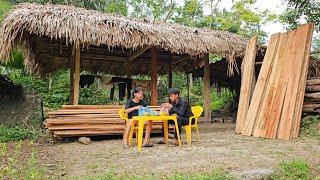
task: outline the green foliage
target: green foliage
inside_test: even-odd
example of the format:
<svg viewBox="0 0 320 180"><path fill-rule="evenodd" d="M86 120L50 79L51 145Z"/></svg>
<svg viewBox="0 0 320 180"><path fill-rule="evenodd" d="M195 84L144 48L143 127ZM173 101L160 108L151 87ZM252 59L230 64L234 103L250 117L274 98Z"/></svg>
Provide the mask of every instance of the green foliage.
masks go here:
<svg viewBox="0 0 320 180"><path fill-rule="evenodd" d="M181 24L183 24L189 26L200 26L203 16L203 12L202 7L199 0L186 0L184 6L180 7L177 8L177 14L174 18L174 22Z"/></svg>
<svg viewBox="0 0 320 180"><path fill-rule="evenodd" d="M80 89L79 103L82 104L92 105L103 104L107 104L109 101L109 97L107 91L99 89L97 86L97 85L96 81L94 84L89 87L85 87Z"/></svg>
<svg viewBox="0 0 320 180"><path fill-rule="evenodd" d="M292 29L297 27L302 24L301 23L301 19L303 19L307 21L307 22L311 22L315 23L316 31L320 31L320 1L316 0L288 0L288 5L286 11L281 15L280 20L282 23L287 24L287 29Z"/></svg>
<svg viewBox="0 0 320 180"><path fill-rule="evenodd" d="M318 139L320 139L320 116L318 115L316 116L308 116L302 119L302 124L301 133L306 136L310 137L314 137Z"/></svg>
<svg viewBox="0 0 320 180"><path fill-rule="evenodd" d="M312 172L310 166L303 160L291 160L293 161L280 163L280 164L276 170L271 177L271 179L284 180L299 180L297 179L304 180L311 180L312 174Z"/></svg>
<svg viewBox="0 0 320 180"><path fill-rule="evenodd" d="M23 70L16 69L9 71L8 76L14 83L19 84L28 89L35 90L42 97L45 108L50 109L56 109L60 108L63 104L67 104L69 102L70 88L70 76L69 71L61 70L55 73L49 77L38 77L24 72ZM96 81L90 87L80 88L79 104L88 104L86 105L95 104L97 105L102 104L107 104L114 103L109 100L108 94L109 96L108 91L99 89ZM49 90L49 84L51 85Z"/></svg>
<svg viewBox="0 0 320 180"><path fill-rule="evenodd" d="M12 4L9 2L5 0L1 0L0 3L0 22L2 22L3 17L5 14L6 13L10 10L12 9Z"/></svg>
<svg viewBox="0 0 320 180"><path fill-rule="evenodd" d="M73 5L73 6L80 7L88 9L92 9L104 12L114 13L121 14L126 16L128 12L128 8L125 0L89 0L41 0L17 0L13 1L16 3L29 2L43 4L51 3L54 4Z"/></svg>
<svg viewBox="0 0 320 180"><path fill-rule="evenodd" d="M26 139L33 139L36 137L36 133L32 131L28 130L25 129L18 126L14 127L9 127L1 125L0 126L0 142L3 143L3 142L16 141Z"/></svg>
<svg viewBox="0 0 320 180"><path fill-rule="evenodd" d="M217 111L224 108L225 106L229 105L230 102L234 102L233 101L235 94L235 93L226 88L222 88L220 94L220 96L218 92L217 93L217 89L212 89L211 94L211 110L213 111Z"/></svg>
<svg viewBox="0 0 320 180"><path fill-rule="evenodd" d="M130 16L138 18L146 18L158 20L164 20L167 16L171 8L173 11L176 4L174 3L173 0L171 4L171 0L156 0L158 1L150 0L129 0L128 2L128 6L130 6L132 10Z"/></svg>

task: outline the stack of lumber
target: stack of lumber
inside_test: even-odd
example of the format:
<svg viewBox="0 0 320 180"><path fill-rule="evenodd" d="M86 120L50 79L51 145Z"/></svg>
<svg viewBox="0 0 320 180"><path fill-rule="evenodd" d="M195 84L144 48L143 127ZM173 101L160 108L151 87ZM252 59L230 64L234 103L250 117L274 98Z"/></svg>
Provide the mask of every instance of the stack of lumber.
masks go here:
<svg viewBox="0 0 320 180"><path fill-rule="evenodd" d="M123 106L115 105L64 105L63 108L53 112L48 112L48 117L44 123L45 128L52 132L55 137L61 137L84 136L114 135L122 135L125 127L125 122L120 118L118 113L120 108L124 108ZM162 125L158 122L154 122L153 127L152 133L160 133L162 129ZM153 105L152 109L157 110L160 108Z"/></svg>
<svg viewBox="0 0 320 180"><path fill-rule="evenodd" d="M243 97L243 99L251 99L248 108L242 111L247 111L242 119L237 122L238 129L236 132L249 136L270 138L289 139L298 137L302 111L309 61L311 41L313 28L313 24L306 24L292 31L272 35L268 45L267 51L251 98ZM246 93L239 96L250 96L250 93ZM242 83L242 85L249 86L250 83ZM248 69L252 67L245 66L244 69ZM247 86L241 89L249 89ZM243 105L239 102L239 108ZM251 79L251 77L246 79Z"/></svg>
<svg viewBox="0 0 320 180"><path fill-rule="evenodd" d="M303 108L303 114L306 115L310 115L319 114L320 112L320 78L311 78L313 79L308 79L306 85Z"/></svg>

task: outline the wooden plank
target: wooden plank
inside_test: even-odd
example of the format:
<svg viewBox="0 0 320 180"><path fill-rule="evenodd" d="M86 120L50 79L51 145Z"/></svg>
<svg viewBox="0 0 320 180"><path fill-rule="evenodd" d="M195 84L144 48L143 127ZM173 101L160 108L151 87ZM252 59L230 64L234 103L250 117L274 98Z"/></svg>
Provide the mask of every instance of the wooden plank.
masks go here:
<svg viewBox="0 0 320 180"><path fill-rule="evenodd" d="M302 68L302 72L300 75L300 83L297 98L297 103L296 107L294 111L293 130L292 132L291 130L291 138L298 138L299 134L303 105L305 90L307 77L309 64L310 64L310 54L312 38L313 28L314 30L314 24L308 24L307 27L308 25L307 39L305 44L305 48L304 56L302 60L303 61Z"/></svg>
<svg viewBox="0 0 320 180"><path fill-rule="evenodd" d="M157 62L158 54L157 49L156 47L152 47L151 52L151 84L151 104L152 106L156 106L157 104L157 99L158 95L157 90Z"/></svg>
<svg viewBox="0 0 320 180"><path fill-rule="evenodd" d="M125 121L119 118L120 119L46 119L44 123L48 125L68 124L120 124L125 122Z"/></svg>
<svg viewBox="0 0 320 180"><path fill-rule="evenodd" d="M254 74L254 66L257 48L256 46L257 42L257 36L253 36L249 41L246 48L246 52L245 56L243 60L243 68L241 80L241 84L240 95L237 113L236 126L236 133L240 133L242 132L242 128L246 117L247 111L249 107L250 99L252 95L252 89L254 88L253 84Z"/></svg>
<svg viewBox="0 0 320 180"><path fill-rule="evenodd" d="M211 121L211 94L210 77L210 69L209 58L209 54L206 54L204 58L204 86L203 90L204 100L204 113L205 123L210 123Z"/></svg>
<svg viewBox="0 0 320 180"><path fill-rule="evenodd" d="M307 86L312 85L320 85L320 78L315 78L313 79L308 79L306 83Z"/></svg>
<svg viewBox="0 0 320 180"><path fill-rule="evenodd" d="M117 109L124 108L124 105L62 105L62 108L65 109Z"/></svg>
<svg viewBox="0 0 320 180"><path fill-rule="evenodd" d="M67 125L53 126L47 125L49 126L45 127L51 131L60 130L103 130L107 131L122 130L125 128L125 124L119 125L120 124L111 125L109 124L105 125L99 124L101 125L82 124L80 125Z"/></svg>
<svg viewBox="0 0 320 180"><path fill-rule="evenodd" d="M124 132L119 130L117 131L113 131L103 130L97 131L99 130L92 131L94 130L67 130L63 131L54 131L54 136L70 137L71 136L89 136L106 135L119 135L123 133Z"/></svg>
<svg viewBox="0 0 320 180"><path fill-rule="evenodd" d="M305 44L308 39L309 33L308 33L310 26L306 25L304 25L296 30L297 34L296 38L297 38L299 43L296 44L295 58L295 62L293 67L292 67L290 76L288 84L288 90L287 90L284 104L280 121L278 136L279 139L283 139L286 140L290 139L292 129L294 122L294 117L297 99L300 82L299 82L302 71L302 69L304 58L306 45Z"/></svg>
<svg viewBox="0 0 320 180"><path fill-rule="evenodd" d="M69 119L76 118L88 118L92 119L97 118L112 118L119 117L119 114L49 114L49 118L71 118Z"/></svg>
<svg viewBox="0 0 320 180"><path fill-rule="evenodd" d="M243 125L242 134L245 135L251 136L255 122L256 117L260 109L260 106L264 90L269 76L271 71L271 68L270 68L273 64L274 59L276 50L277 50L279 41L280 34L275 34L271 36L271 37L263 63L261 67L260 73L257 80L252 97L252 99L249 106L246 118Z"/></svg>
<svg viewBox="0 0 320 180"><path fill-rule="evenodd" d="M50 112L48 112L48 115L61 114L61 115L66 114L117 114L118 112L118 110L114 109L90 109L88 110L85 109L81 110L61 110Z"/></svg>
<svg viewBox="0 0 320 180"><path fill-rule="evenodd" d="M304 94L305 99L306 98L315 99L320 99L320 92L317 92L313 93L308 93Z"/></svg>
<svg viewBox="0 0 320 180"><path fill-rule="evenodd" d="M74 73L73 77L74 75L73 92L73 105L77 105L79 100L79 92L80 88L79 90L80 74L80 48L76 48L75 51L75 64Z"/></svg>
<svg viewBox="0 0 320 180"><path fill-rule="evenodd" d="M280 52L278 57L277 59L278 61L282 61L282 66L279 70L278 74L276 74L276 81L273 87L275 90L273 93L273 97L270 104L267 112L265 112L265 117L263 117L266 121L265 131L262 135L263 137L270 138L276 138L279 123L285 96L287 88L288 82L289 77L290 79L290 72L291 72L289 67L294 65L293 59L294 57L295 45L300 42L298 42L294 37L296 36L296 31L290 31L288 35L288 40L285 46L287 48L282 53Z"/></svg>
<svg viewBox="0 0 320 180"><path fill-rule="evenodd" d="M320 85L308 85L310 86L306 86L305 91L308 92L320 92Z"/></svg>
<svg viewBox="0 0 320 180"><path fill-rule="evenodd" d="M265 137L267 123L268 123L269 119L266 119L267 114L270 112L271 105L273 101L277 85L278 85L279 81L280 74L284 65L285 61L283 57L285 54L288 37L288 33L284 33L280 35L280 37L279 48L277 49L275 58L272 66L270 66L271 69L270 74L267 80L267 83L264 90L263 95L260 106L260 110L256 118L256 124L254 127L253 132L253 136L256 137Z"/></svg>

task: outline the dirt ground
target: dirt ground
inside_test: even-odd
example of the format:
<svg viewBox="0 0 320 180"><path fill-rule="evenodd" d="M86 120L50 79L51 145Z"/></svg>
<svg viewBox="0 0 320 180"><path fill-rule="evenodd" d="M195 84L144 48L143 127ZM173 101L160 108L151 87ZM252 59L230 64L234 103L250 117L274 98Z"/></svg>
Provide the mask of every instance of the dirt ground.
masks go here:
<svg viewBox="0 0 320 180"><path fill-rule="evenodd" d="M182 140L183 144L181 148L170 145L159 145L155 144L153 148L144 148L140 154L134 146L130 149L122 149L121 143L121 139L105 140L94 141L89 145L83 145L76 142L63 142L48 146L41 147L41 152L48 154L42 161L49 166L59 166L63 177L73 177L94 176L108 172L112 172L116 174L152 175L166 176L177 173L203 173L210 172L217 168L222 168L236 175L246 170L259 169L273 169L278 163L294 159L303 159L316 168L320 163L320 141L315 139L305 138L290 141L272 140L242 136L234 133L235 124L229 123L214 123L212 124L200 124L200 139L198 140L194 132L194 140L192 146L188 146L183 132ZM156 141L160 137L154 137L151 141Z"/></svg>

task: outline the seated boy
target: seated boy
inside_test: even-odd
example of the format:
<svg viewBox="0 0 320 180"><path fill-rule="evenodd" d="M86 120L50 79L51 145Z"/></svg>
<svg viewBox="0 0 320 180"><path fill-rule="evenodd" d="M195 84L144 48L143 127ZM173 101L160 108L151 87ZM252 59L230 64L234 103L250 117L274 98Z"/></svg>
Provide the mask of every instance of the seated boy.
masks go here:
<svg viewBox="0 0 320 180"><path fill-rule="evenodd" d="M160 106L170 109L168 111L170 115L172 114L176 114L178 123L179 132L181 135L181 127L189 124L189 119L192 115L193 116L190 105L189 104L185 99L185 98L178 96L180 95L180 91L176 88L170 88L169 91L169 96L171 103L164 103ZM176 131L175 132L174 137L175 141L175 145L178 145L178 141ZM169 121L170 125L171 124L175 123L173 121ZM191 122L194 123L194 120Z"/></svg>

